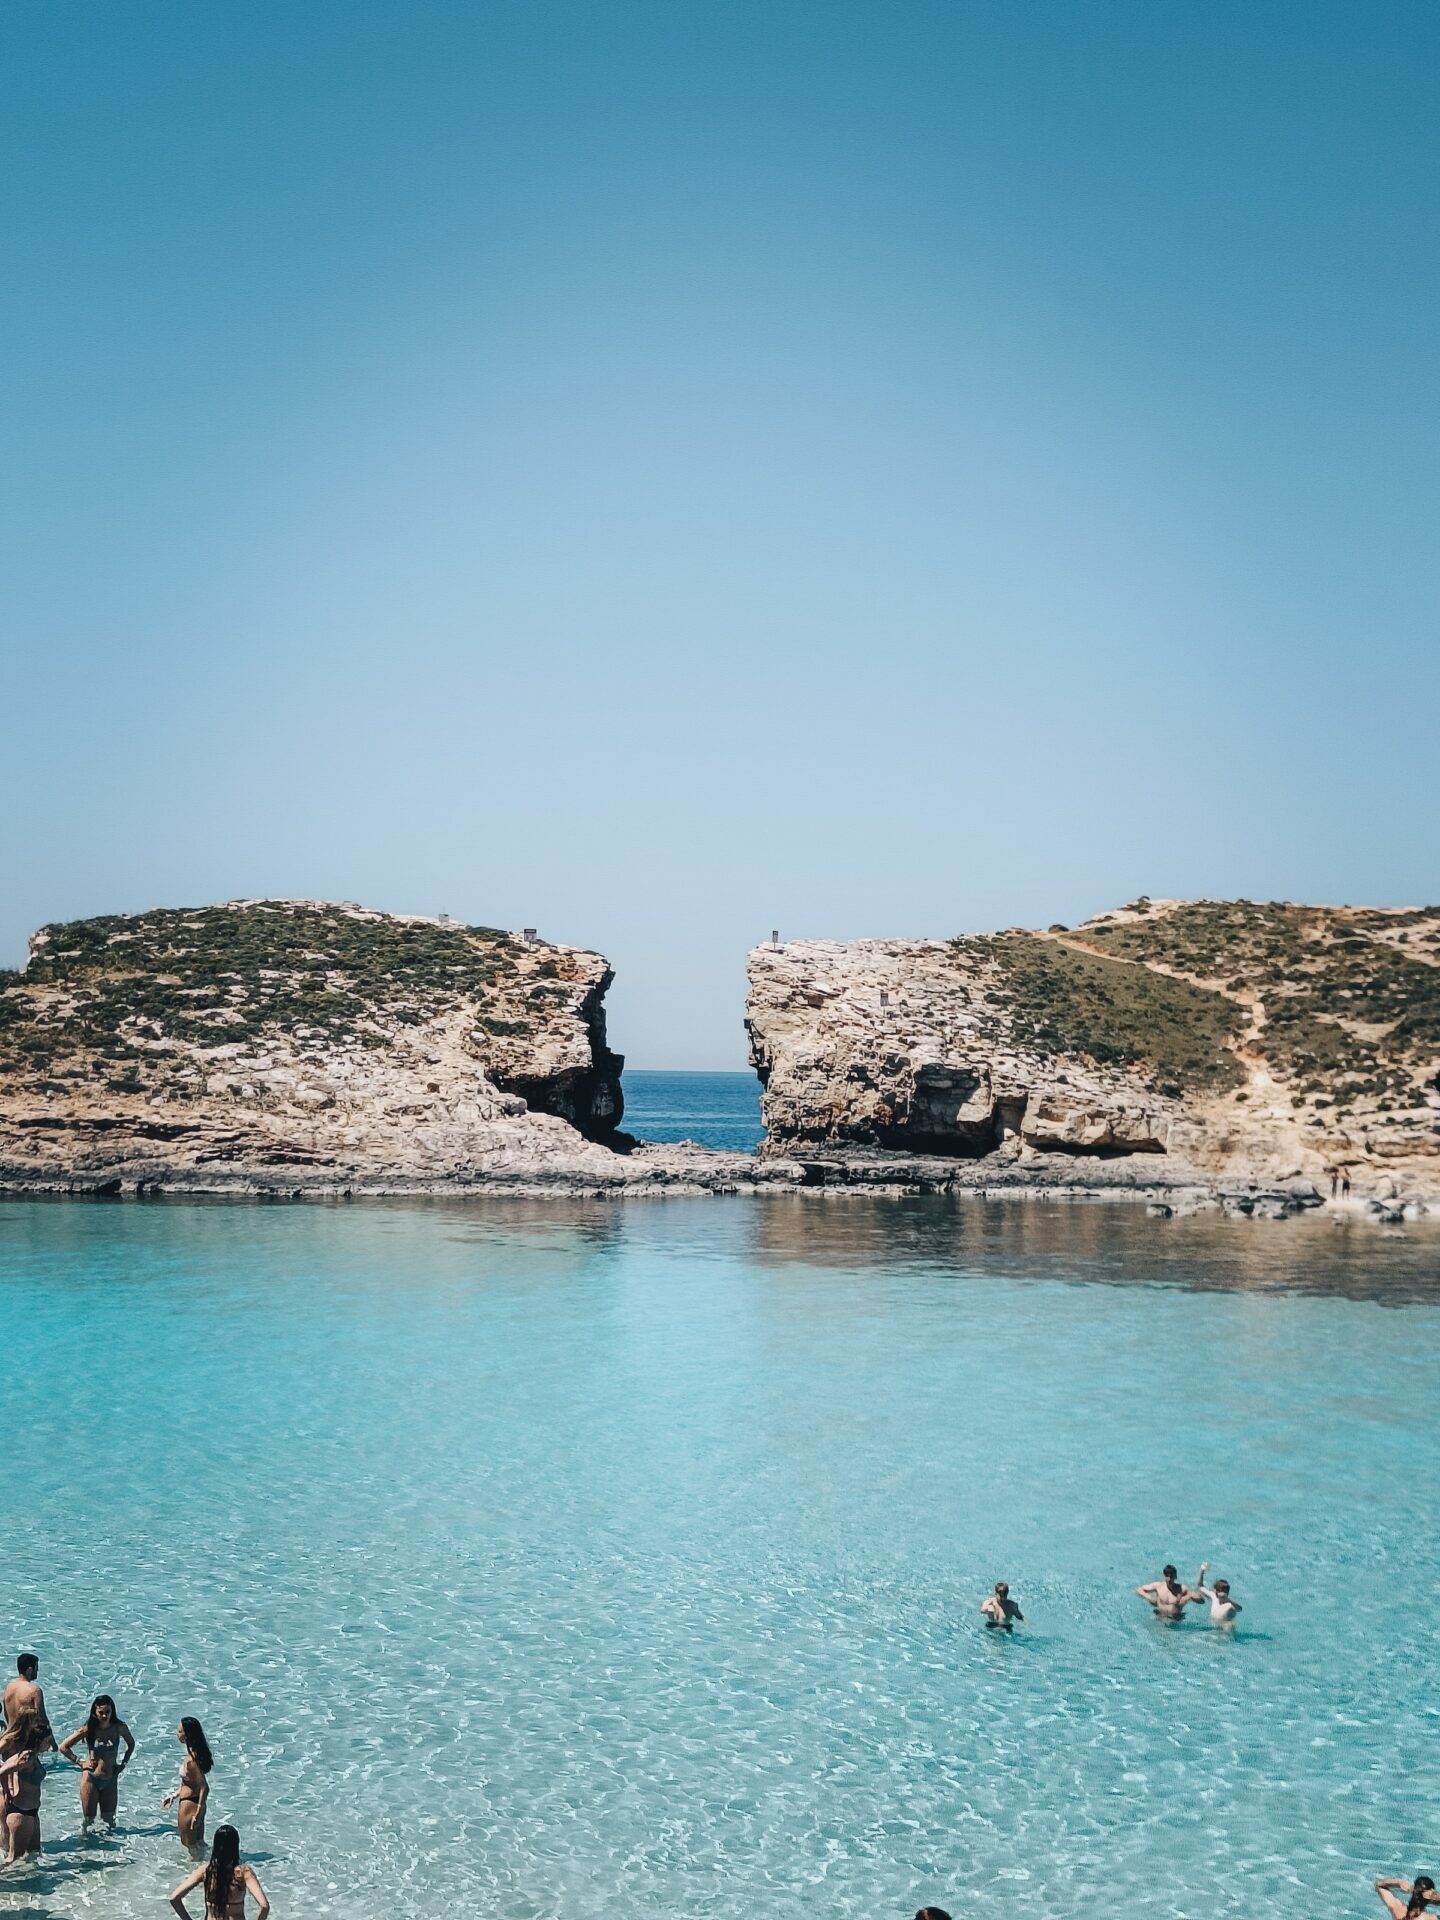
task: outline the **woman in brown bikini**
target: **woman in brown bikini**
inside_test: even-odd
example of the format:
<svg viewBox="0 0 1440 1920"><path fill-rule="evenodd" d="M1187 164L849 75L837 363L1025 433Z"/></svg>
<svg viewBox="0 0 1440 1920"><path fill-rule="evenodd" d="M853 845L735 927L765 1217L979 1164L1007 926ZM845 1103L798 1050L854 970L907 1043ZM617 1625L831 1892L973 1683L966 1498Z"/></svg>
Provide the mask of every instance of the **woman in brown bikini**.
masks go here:
<svg viewBox="0 0 1440 1920"><path fill-rule="evenodd" d="M180 1920L193 1920L184 1903L184 1896L203 1882L206 1920L244 1920L246 1895L253 1897L257 1907L256 1920L265 1920L270 1911L268 1897L252 1868L239 1861L239 1833L233 1826L221 1825L215 1832L210 1860L204 1867L198 1868L176 1888L170 1897L172 1907Z"/></svg>
<svg viewBox="0 0 1440 1920"><path fill-rule="evenodd" d="M81 1771L80 1796L83 1826L88 1829L98 1813L108 1826L113 1827L116 1816L118 1778L132 1756L136 1743L127 1725L119 1719L112 1697L103 1694L93 1701L87 1723L59 1744L59 1754ZM87 1744L88 1760L82 1763L73 1751L82 1740ZM122 1742L126 1750L121 1758L117 1752Z"/></svg>
<svg viewBox="0 0 1440 1920"><path fill-rule="evenodd" d="M188 1716L181 1719L177 1729L177 1737L185 1748L185 1757L181 1764L179 1786L163 1799L162 1807L167 1808L173 1803L177 1804L177 1826L182 1844L191 1849L203 1843L206 1804L208 1799L208 1776L214 1762L201 1725L197 1719Z"/></svg>
<svg viewBox="0 0 1440 1920"><path fill-rule="evenodd" d="M44 1768L39 1755L49 1741L49 1727L42 1714L29 1710L16 1714L0 1742L0 1811L3 1815L6 1865L39 1852L41 1841L39 1817Z"/></svg>

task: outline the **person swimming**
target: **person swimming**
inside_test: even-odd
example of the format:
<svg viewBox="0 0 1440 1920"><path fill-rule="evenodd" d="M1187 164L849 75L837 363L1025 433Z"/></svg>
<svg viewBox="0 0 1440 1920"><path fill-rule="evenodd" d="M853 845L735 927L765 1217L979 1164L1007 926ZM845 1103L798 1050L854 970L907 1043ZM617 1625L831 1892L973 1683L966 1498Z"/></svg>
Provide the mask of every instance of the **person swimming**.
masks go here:
<svg viewBox="0 0 1440 1920"><path fill-rule="evenodd" d="M209 1792L208 1777L213 1765L211 1752L199 1720L188 1716L182 1718L177 1728L177 1737L186 1750L181 1764L179 1785L162 1799L162 1809L177 1804L177 1825L181 1841L188 1849L203 1844L206 1806Z"/></svg>
<svg viewBox="0 0 1440 1920"><path fill-rule="evenodd" d="M993 1593L982 1602L979 1610L985 1618L987 1627L993 1629L1001 1629L1007 1632L1013 1631L1013 1621L1024 1622L1024 1617L1018 1605L1009 1596L1008 1582L1000 1581L995 1584Z"/></svg>
<svg viewBox="0 0 1440 1920"><path fill-rule="evenodd" d="M93 1700L87 1723L60 1743L58 1753L81 1772L80 1795L83 1828L88 1829L98 1814L112 1828L116 1817L118 1777L130 1760L136 1743L127 1725L119 1719L113 1698L104 1694ZM82 1763L73 1750L82 1739L87 1744L88 1760ZM126 1750L122 1759L117 1756L122 1741Z"/></svg>
<svg viewBox="0 0 1440 1920"><path fill-rule="evenodd" d="M45 1770L40 1755L49 1741L49 1726L42 1712L31 1709L13 1715L0 1743L0 1792L3 1796L3 1824L6 1847L5 1862L9 1865L28 1855L39 1853L41 1844L40 1809Z"/></svg>
<svg viewBox="0 0 1440 1920"><path fill-rule="evenodd" d="M1135 1593L1150 1604L1158 1617L1174 1622L1183 1619L1185 1605L1199 1602L1201 1595L1179 1582L1175 1566L1167 1564L1162 1570L1162 1578L1136 1587Z"/></svg>
<svg viewBox="0 0 1440 1920"><path fill-rule="evenodd" d="M1229 1581L1221 1579L1208 1586L1204 1580L1210 1566L1208 1562L1201 1564L1195 1585L1195 1591L1200 1597L1210 1602L1210 1621L1213 1626L1232 1627L1242 1606L1231 1598Z"/></svg>
<svg viewBox="0 0 1440 1920"><path fill-rule="evenodd" d="M1382 1878L1375 1883L1375 1890L1395 1920L1418 1920L1429 1908L1440 1907L1440 1895L1432 1878L1427 1875L1417 1875L1412 1882L1393 1877ZM1403 1905L1397 1894L1405 1894L1406 1900Z"/></svg>
<svg viewBox="0 0 1440 1920"><path fill-rule="evenodd" d="M209 1862L197 1869L172 1892L170 1902L179 1920L192 1920L183 1898L203 1882L206 1920L243 1920L247 1893L257 1904L256 1920L264 1920L271 1910L268 1897L252 1868L239 1860L239 1833L233 1826L223 1825L216 1829Z"/></svg>

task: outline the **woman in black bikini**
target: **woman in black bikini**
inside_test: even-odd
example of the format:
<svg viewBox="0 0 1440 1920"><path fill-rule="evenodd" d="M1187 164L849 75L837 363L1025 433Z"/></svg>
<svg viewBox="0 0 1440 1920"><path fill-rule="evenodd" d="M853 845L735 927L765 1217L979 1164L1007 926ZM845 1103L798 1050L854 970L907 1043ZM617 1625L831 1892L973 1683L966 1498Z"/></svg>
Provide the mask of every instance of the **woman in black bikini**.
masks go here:
<svg viewBox="0 0 1440 1920"><path fill-rule="evenodd" d="M198 1719L189 1716L182 1718L177 1729L177 1737L185 1748L185 1757L181 1764L179 1786L162 1800L162 1807L167 1808L173 1803L177 1803L177 1823L180 1839L188 1849L203 1844L206 1803L208 1799L208 1776L213 1764L211 1752Z"/></svg>
<svg viewBox="0 0 1440 1920"><path fill-rule="evenodd" d="M48 1725L42 1715L31 1710L17 1714L0 1741L0 1804L6 1845L5 1860L7 1865L40 1850L41 1839L39 1817L44 1768L39 1755L50 1739Z"/></svg>
<svg viewBox="0 0 1440 1920"><path fill-rule="evenodd" d="M87 1723L60 1744L58 1753L81 1771L80 1798L83 1826L88 1829L98 1813L108 1826L113 1827L116 1815L118 1777L128 1763L136 1744L128 1726L119 1719L113 1698L103 1694L93 1701ZM87 1744L88 1760L82 1763L73 1751L82 1740ZM123 1741L125 1749L123 1757L118 1757L118 1748Z"/></svg>
<svg viewBox="0 0 1440 1920"><path fill-rule="evenodd" d="M255 1901L258 1909L255 1920L265 1920L270 1911L268 1898L253 1869L239 1861L239 1834L233 1826L223 1825L215 1831L210 1861L202 1868L198 1868L176 1888L170 1897L172 1907L180 1920L192 1920L183 1898L203 1881L206 1920L243 1920L247 1892Z"/></svg>

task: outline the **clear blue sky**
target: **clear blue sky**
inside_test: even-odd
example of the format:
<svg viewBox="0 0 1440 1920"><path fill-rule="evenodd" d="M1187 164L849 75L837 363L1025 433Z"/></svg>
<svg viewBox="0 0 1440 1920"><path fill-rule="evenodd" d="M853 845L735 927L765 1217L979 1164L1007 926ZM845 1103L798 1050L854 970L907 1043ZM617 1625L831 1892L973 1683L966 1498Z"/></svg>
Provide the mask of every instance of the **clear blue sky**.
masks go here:
<svg viewBox="0 0 1440 1920"><path fill-rule="evenodd" d="M1410 4L771 0L225 0L10 0L0 12L5 823L0 840L0 962L44 919L263 893L332 897L542 930L611 955L613 1038L638 1066L740 1066L744 950L767 934L937 933L1073 919L1144 892L1399 902L1437 897L1440 283L1439 6Z"/></svg>

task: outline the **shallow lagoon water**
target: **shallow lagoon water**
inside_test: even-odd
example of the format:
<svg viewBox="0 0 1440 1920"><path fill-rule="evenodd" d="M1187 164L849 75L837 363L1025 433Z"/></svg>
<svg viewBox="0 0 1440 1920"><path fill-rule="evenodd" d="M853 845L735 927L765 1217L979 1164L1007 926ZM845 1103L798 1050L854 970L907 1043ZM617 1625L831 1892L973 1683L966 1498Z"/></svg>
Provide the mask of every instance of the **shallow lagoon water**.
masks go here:
<svg viewBox="0 0 1440 1920"><path fill-rule="evenodd" d="M74 1776L56 1772L45 1789L45 1862L0 1878L0 1914L153 1916L185 1863L157 1802L175 1774L177 1715L198 1713L217 1753L211 1820L233 1819L270 1889L277 1916L800 1914L907 1917L925 1899L961 1915L1379 1912L1368 1882L1440 1860L1440 1443L1432 1385L1440 1344L1440 1236L1313 1221L1151 1220L1134 1206L780 1196L610 1204L494 1202L285 1206L9 1202L0 1206L0 1295L6 1327L4 1649L35 1646L56 1725L77 1726L94 1691L112 1691L140 1741L114 1840L79 1838ZM1237 1635L1157 1625L1130 1589L1172 1557L1188 1578L1208 1556L1246 1606ZM1009 1577L1030 1621L1010 1642L979 1629L976 1604L996 1577Z"/></svg>

